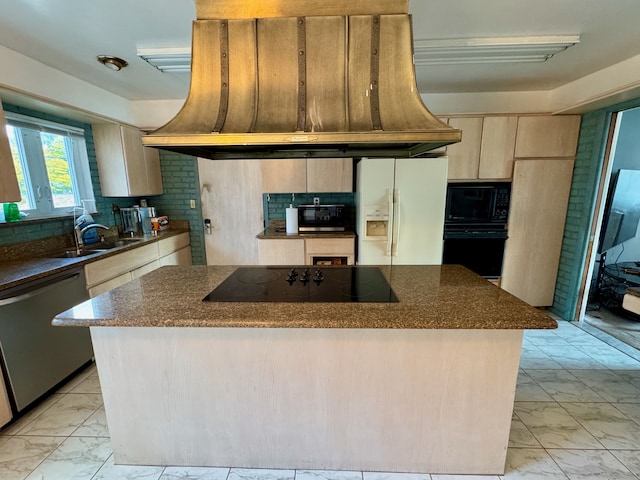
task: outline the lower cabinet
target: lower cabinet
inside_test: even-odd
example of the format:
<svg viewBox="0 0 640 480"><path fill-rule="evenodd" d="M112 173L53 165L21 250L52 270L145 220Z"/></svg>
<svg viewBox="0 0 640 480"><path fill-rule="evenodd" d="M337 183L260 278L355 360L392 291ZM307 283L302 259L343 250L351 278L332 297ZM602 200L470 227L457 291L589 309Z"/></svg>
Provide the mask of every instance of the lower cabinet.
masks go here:
<svg viewBox="0 0 640 480"><path fill-rule="evenodd" d="M9 400L3 377L4 376L0 375L0 427L6 425L12 418L12 411Z"/></svg>
<svg viewBox="0 0 640 480"><path fill-rule="evenodd" d="M310 265L335 264L339 260L343 260L345 265L353 265L355 260L355 238L314 238L306 239L296 238L294 239L262 239L258 240L259 252L259 264L264 265Z"/></svg>
<svg viewBox="0 0 640 480"><path fill-rule="evenodd" d="M264 265L301 265L305 264L305 239L261 239L258 242L259 264Z"/></svg>
<svg viewBox="0 0 640 480"><path fill-rule="evenodd" d="M185 232L147 245L141 246L113 256L87 264L85 268L87 287L90 297L94 297L128 282L165 265L191 265L191 256L189 234Z"/></svg>

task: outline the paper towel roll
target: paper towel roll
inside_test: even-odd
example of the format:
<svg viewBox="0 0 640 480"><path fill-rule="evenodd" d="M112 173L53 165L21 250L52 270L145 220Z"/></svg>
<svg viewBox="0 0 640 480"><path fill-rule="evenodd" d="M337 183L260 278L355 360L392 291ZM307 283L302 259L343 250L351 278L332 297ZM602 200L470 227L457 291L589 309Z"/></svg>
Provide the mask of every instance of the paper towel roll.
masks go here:
<svg viewBox="0 0 640 480"><path fill-rule="evenodd" d="M298 209L291 206L290 208L286 208L286 234L298 234Z"/></svg>

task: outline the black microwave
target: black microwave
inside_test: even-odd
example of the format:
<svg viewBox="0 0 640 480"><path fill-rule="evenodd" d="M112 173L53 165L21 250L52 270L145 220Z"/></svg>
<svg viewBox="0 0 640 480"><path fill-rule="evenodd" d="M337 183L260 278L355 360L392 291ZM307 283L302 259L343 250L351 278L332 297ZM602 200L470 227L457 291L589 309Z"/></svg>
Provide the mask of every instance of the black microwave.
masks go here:
<svg viewBox="0 0 640 480"><path fill-rule="evenodd" d="M346 227L346 212L345 205L298 205L298 231L302 233L307 232L334 232L345 231Z"/></svg>
<svg viewBox="0 0 640 480"><path fill-rule="evenodd" d="M445 223L450 225L461 224L506 224L508 219L511 188L511 184L507 182L495 182L491 183L448 183L445 213Z"/></svg>

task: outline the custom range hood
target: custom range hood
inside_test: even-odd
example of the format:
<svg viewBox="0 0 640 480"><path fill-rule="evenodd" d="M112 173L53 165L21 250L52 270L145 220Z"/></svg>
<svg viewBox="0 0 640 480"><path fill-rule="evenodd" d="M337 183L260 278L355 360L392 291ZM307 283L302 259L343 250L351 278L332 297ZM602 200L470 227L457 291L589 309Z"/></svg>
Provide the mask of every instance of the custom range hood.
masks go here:
<svg viewBox="0 0 640 480"><path fill-rule="evenodd" d="M190 93L182 109L169 123L143 137L144 145L205 158L282 158L401 157L428 156L429 150L461 141L461 132L448 126L432 115L422 102L416 86L413 59L412 26L406 0L196 0L197 19L193 25Z"/></svg>

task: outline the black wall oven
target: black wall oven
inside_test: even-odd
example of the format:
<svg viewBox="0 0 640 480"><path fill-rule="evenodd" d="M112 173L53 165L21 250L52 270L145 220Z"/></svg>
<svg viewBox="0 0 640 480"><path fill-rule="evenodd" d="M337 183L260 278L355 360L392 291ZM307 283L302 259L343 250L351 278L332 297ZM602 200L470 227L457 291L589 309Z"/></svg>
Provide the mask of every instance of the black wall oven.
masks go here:
<svg viewBox="0 0 640 480"><path fill-rule="evenodd" d="M509 182L494 182L490 183L449 183L447 190L443 252L443 264L460 264L487 278L496 278L501 277L505 243L507 239L507 226L511 186Z"/></svg>

